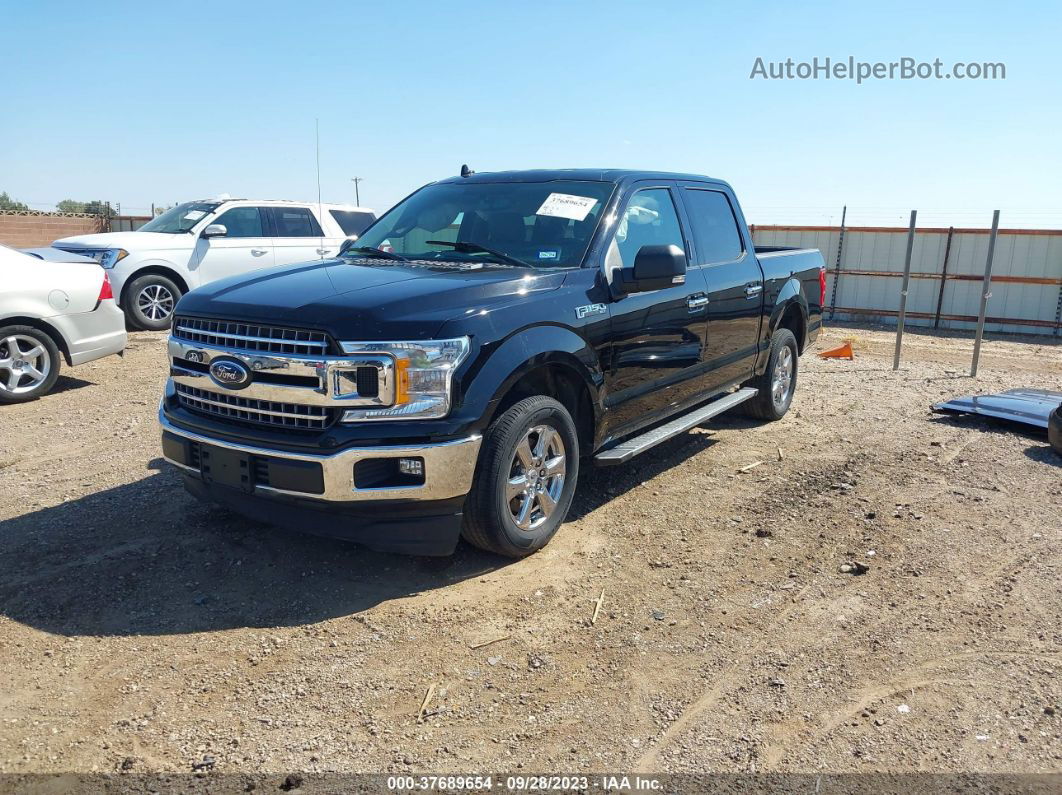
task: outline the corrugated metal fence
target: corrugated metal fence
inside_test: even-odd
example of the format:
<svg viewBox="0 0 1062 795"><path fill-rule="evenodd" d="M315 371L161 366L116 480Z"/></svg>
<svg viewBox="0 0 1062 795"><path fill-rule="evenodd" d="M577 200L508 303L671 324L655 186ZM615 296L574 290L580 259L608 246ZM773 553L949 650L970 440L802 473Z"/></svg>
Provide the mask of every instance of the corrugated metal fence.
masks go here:
<svg viewBox="0 0 1062 795"><path fill-rule="evenodd" d="M907 235L907 228L870 227L780 226L754 225L750 228L756 245L815 247L822 252L828 271L826 317L895 324L898 313ZM1062 230L999 229L996 245L986 331L1062 335ZM906 311L906 325L958 329L976 328L990 229L925 228L916 230Z"/></svg>

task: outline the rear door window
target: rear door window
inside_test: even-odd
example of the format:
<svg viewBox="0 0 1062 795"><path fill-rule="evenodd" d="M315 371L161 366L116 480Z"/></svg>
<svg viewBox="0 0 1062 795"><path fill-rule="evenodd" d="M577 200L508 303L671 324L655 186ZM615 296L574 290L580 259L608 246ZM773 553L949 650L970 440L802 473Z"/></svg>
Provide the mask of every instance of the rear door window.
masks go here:
<svg viewBox="0 0 1062 795"><path fill-rule="evenodd" d="M375 220L375 216L368 212L337 210L329 210L332 217L338 224L346 236L359 235Z"/></svg>
<svg viewBox="0 0 1062 795"><path fill-rule="evenodd" d="M270 207L274 223L276 237L298 238L309 237L323 237L323 233L319 224L309 209L301 207Z"/></svg>
<svg viewBox="0 0 1062 795"><path fill-rule="evenodd" d="M744 250L735 215L726 195L720 191L687 188L683 194L696 249L697 264L713 264L733 261L739 258Z"/></svg>

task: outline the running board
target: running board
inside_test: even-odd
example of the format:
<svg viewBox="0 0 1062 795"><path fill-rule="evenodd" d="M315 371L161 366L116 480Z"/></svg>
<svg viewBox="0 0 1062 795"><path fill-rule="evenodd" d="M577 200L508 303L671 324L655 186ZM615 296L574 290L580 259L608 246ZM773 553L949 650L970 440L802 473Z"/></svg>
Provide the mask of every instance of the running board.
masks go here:
<svg viewBox="0 0 1062 795"><path fill-rule="evenodd" d="M663 442L689 430L745 401L755 397L758 392L757 388L747 387L723 396L706 405L696 409L656 428L597 454L594 458L595 465L608 466L621 464Z"/></svg>

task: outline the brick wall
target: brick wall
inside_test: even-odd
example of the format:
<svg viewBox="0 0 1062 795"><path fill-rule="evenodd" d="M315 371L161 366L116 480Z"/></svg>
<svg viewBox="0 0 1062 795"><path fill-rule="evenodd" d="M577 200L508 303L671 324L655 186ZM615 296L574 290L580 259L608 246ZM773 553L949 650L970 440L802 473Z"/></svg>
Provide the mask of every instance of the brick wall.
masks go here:
<svg viewBox="0 0 1062 795"><path fill-rule="evenodd" d="M106 229L98 217L59 214L47 215L25 215L0 213L0 242L9 246L19 248L49 246L54 240L64 237L100 232Z"/></svg>

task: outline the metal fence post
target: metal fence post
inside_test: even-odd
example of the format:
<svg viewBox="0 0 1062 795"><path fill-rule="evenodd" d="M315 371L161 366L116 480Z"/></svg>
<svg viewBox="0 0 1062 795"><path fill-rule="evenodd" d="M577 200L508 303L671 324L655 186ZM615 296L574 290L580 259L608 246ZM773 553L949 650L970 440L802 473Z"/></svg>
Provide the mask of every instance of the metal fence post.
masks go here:
<svg viewBox="0 0 1062 795"><path fill-rule="evenodd" d="M1055 314L1055 328L1053 333L1056 335L1062 335L1062 284L1060 284L1058 297Z"/></svg>
<svg viewBox="0 0 1062 795"><path fill-rule="evenodd" d="M947 279L947 273L954 232L954 227L949 227L940 281L936 311L934 318L934 329L938 329L940 324L940 317L942 310L942 306Z"/></svg>
<svg viewBox="0 0 1062 795"><path fill-rule="evenodd" d="M993 219L989 242L982 294L970 376L976 378L979 357L985 323L988 300L991 296L991 278L995 245L998 231L1000 211L995 209Z"/></svg>
<svg viewBox="0 0 1062 795"><path fill-rule="evenodd" d="M916 224L917 210L911 210L906 252L903 281L901 290L893 368L894 372L899 368L902 339L904 329L906 306L910 278L911 264Z"/></svg>
<svg viewBox="0 0 1062 795"><path fill-rule="evenodd" d="M834 319L835 313L836 299L840 274L843 245L845 235L846 217L847 206L843 205L842 214L837 251L835 260L834 279L831 292L830 315L830 320Z"/></svg>

